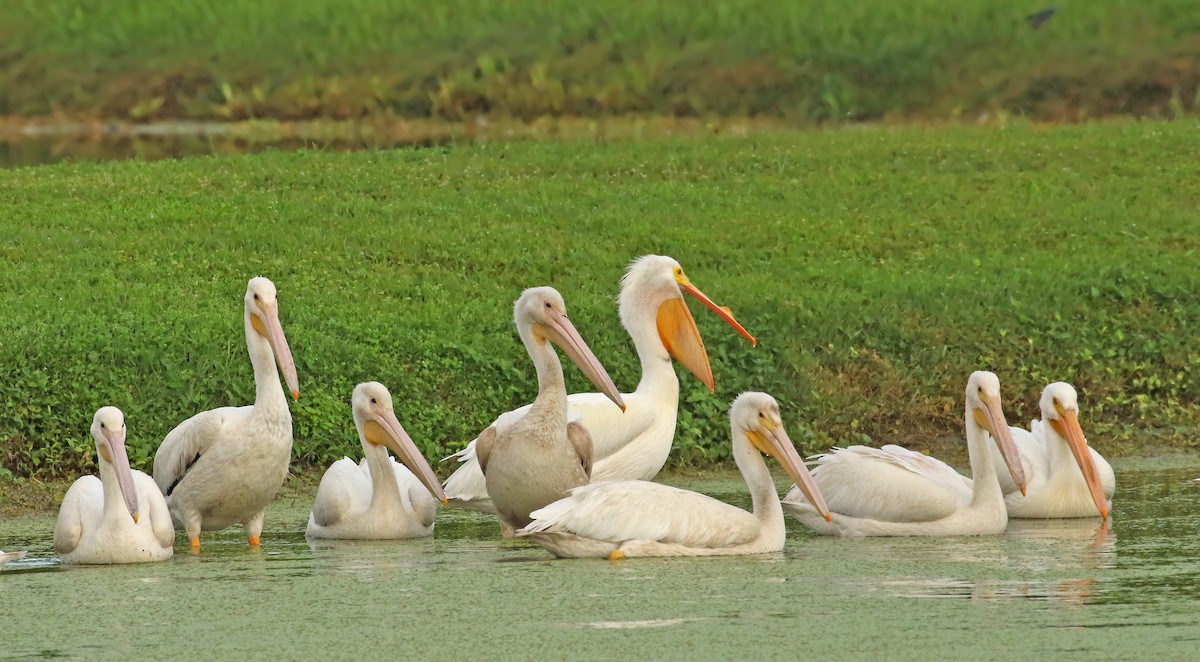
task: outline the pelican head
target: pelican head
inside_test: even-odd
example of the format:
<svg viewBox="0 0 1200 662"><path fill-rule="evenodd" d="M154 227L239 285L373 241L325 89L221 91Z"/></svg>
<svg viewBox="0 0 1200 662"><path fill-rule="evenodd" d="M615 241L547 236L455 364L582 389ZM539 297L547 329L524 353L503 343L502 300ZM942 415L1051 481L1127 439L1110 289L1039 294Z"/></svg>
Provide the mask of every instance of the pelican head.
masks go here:
<svg viewBox="0 0 1200 662"><path fill-rule="evenodd" d="M248 283L245 299L245 313L254 331L266 339L271 347L288 387L294 398L298 400L298 382L295 365L279 319L276 288L272 281L262 276L251 279Z"/></svg>
<svg viewBox="0 0 1200 662"><path fill-rule="evenodd" d="M1068 445L1081 471L1097 509L1103 518L1107 518L1108 505L1104 490L1086 441L1078 420L1078 406L1076 390L1070 385L1064 382L1055 382L1046 386L1041 395L1040 406L1042 417Z"/></svg>
<svg viewBox="0 0 1200 662"><path fill-rule="evenodd" d="M514 321L523 338L529 333L536 344L542 345L548 340L563 350L597 388L624 411L626 407L620 394L606 371L581 337L569 319L561 294L555 288L542 286L526 289L514 304Z"/></svg>
<svg viewBox="0 0 1200 662"><path fill-rule="evenodd" d="M1002 410L999 379L994 373L987 371L975 371L969 378L966 389L966 400L969 417L977 426L991 435L999 449L1014 482L1025 496L1027 485L1021 460Z"/></svg>
<svg viewBox="0 0 1200 662"><path fill-rule="evenodd" d="M741 431L757 450L778 460L808 500L828 522L832 519L824 499L811 474L802 460L786 432L783 425L778 404L771 395L760 392L745 392L732 402L730 409L731 425L735 434Z"/></svg>
<svg viewBox="0 0 1200 662"><path fill-rule="evenodd" d="M96 411L91 428L91 433L96 442L99 461L110 466L116 476L117 484L126 506L135 523L139 520L137 494L125 447L126 431L123 412L116 407L106 406Z"/></svg>
<svg viewBox="0 0 1200 662"><path fill-rule="evenodd" d="M357 385L352 396L352 406L353 416L365 449L368 445L383 446L391 449L398 459L411 470L426 488L445 505L447 500L441 485L429 464L399 422L394 412L392 395L383 384L376 382L368 382Z"/></svg>
<svg viewBox="0 0 1200 662"><path fill-rule="evenodd" d="M645 255L632 262L622 282L619 305L621 319L632 335L628 320L635 310L653 311L659 336L668 353L686 367L713 392L715 384L708 357L693 317L683 299L683 291L694 296L755 346L757 340L733 318L730 308L719 306L692 284L677 261L667 256Z"/></svg>

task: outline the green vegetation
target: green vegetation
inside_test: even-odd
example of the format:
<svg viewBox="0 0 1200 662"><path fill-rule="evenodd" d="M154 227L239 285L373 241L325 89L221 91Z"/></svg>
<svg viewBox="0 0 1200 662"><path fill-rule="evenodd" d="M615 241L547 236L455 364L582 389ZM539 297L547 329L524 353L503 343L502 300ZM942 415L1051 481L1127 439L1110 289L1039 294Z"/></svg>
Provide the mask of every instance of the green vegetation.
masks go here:
<svg viewBox="0 0 1200 662"><path fill-rule="evenodd" d="M297 456L303 465L321 465L357 447L347 402L355 382L377 378L393 390L400 420L432 459L460 447L498 413L530 400L536 391L531 367L511 325L511 303L525 286L551 284L562 290L579 329L622 389L635 386L637 360L616 316L614 298L624 267L636 255L657 251L679 259L696 284L733 311L761 342L753 349L713 316L696 307L718 381L714 396L685 372L675 463L719 462L727 453L725 406L742 389L765 389L782 400L793 438L808 451L859 441L899 439L923 448L961 429L961 391L970 370L990 367L1002 377L1010 423L1027 422L1044 383L1064 378L1080 388L1085 431L1101 451L1120 454L1134 440L1191 448L1200 440L1199 270L1200 163L1195 159L1194 123L1093 124L1045 131L1032 128L880 129L635 142L520 143L346 154L283 153L151 163L61 165L0 173L0 387L0 466L17 475L57 476L90 467L93 445L86 431L95 408L112 403L128 413L131 458L143 468L169 428L198 410L252 401L253 385L242 333L242 295L249 276L267 274L279 285L282 321L299 366L301 399L294 407ZM591 390L574 368L567 370L570 388Z"/></svg>
<svg viewBox="0 0 1200 662"><path fill-rule="evenodd" d="M286 2L182 0L166 3L75 0L11 0L0 6L0 115L66 114L131 119L355 118L381 115L472 120L480 114L525 118L570 115L770 116L800 123L900 117L953 118L965 114L1018 114L1059 120L1122 113L1176 116L1195 108L1200 72L1200 5L1192 0L1071 0L1055 3L1061 11L1035 31L1024 16L1047 5L1006 0L875 2L629 2L618 0L527 2L523 0L383 0Z"/></svg>

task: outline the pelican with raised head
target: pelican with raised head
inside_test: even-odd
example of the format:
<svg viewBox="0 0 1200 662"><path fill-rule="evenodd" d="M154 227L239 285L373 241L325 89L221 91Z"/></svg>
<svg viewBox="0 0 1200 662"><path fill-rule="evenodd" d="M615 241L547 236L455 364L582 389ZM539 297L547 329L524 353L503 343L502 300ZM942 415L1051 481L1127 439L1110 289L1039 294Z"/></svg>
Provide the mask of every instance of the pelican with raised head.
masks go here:
<svg viewBox="0 0 1200 662"><path fill-rule="evenodd" d="M751 494L753 513L701 494L647 481L596 482L573 489L570 495L532 513L533 522L516 533L530 539L559 557L606 557L727 555L775 552L783 549L786 535L784 516L773 480L762 455L774 456L807 497L826 518L830 517L818 488L785 431L776 400L766 393L746 392L731 404L730 413L733 456Z"/></svg>
<svg viewBox="0 0 1200 662"><path fill-rule="evenodd" d="M941 536L1002 534L1008 521L1003 495L987 448L990 433L1016 485L1024 492L1026 481L1001 405L999 380L992 372L980 371L973 373L967 382L965 420L968 451L974 481L967 479L939 460L891 444L879 449L856 445L817 456L813 476L834 517L826 520L800 490L794 489L784 498L784 508L818 534L848 536Z"/></svg>
<svg viewBox="0 0 1200 662"><path fill-rule="evenodd" d="M592 471L592 442L590 431L578 423L568 421L567 396L561 363L552 345L557 345L621 411L626 406L611 379L570 321L561 295L550 286L526 289L514 305L514 321L524 345L535 366L539 385L538 395L524 415L501 426L493 425L480 434L476 447L476 454L505 536L530 522L529 513L565 495L570 489L587 483Z"/></svg>
<svg viewBox="0 0 1200 662"><path fill-rule="evenodd" d="M363 460L357 464L347 457L335 462L323 475L305 533L310 538L343 539L399 539L432 535L438 501L445 502L442 487L435 474L396 417L391 394L385 386L377 382L358 384L352 395L352 412L363 450ZM392 450L400 462L388 455L387 449Z"/></svg>
<svg viewBox="0 0 1200 662"><path fill-rule="evenodd" d="M1055 382L1045 387L1040 399L1041 420L1031 420L1030 430L1013 427L1011 431L1028 484L1028 494L1024 495L1006 474L998 470L1001 487L1004 493L1009 517L1022 519L1051 518L1107 517L1111 507L1111 499L1115 489L1115 476L1109 463L1098 453L1089 447L1078 420L1079 408L1075 388L1064 382ZM999 467L1003 460L992 450L993 464Z"/></svg>
<svg viewBox="0 0 1200 662"><path fill-rule="evenodd" d="M96 443L99 476L84 476L75 481L64 496L54 530L53 545L62 562L68 564L110 564L158 561L172 558L175 533L165 499L155 482L145 473L131 470L125 447L126 429L123 411L114 407L103 407L94 414L91 433Z"/></svg>
<svg viewBox="0 0 1200 662"><path fill-rule="evenodd" d="M264 277L250 279L244 298L244 325L247 347L254 370L256 393L253 406L224 407L196 414L168 432L154 459L154 480L165 495L176 526L186 531L192 549L200 549L200 530L216 530L241 522L252 546L259 546L265 508L270 503L287 475L292 445L292 422L288 403L275 368L276 360L293 398L298 399L297 372L280 322L275 284Z"/></svg>
<svg viewBox="0 0 1200 662"><path fill-rule="evenodd" d="M728 308L719 306L692 284L677 261L667 256L647 255L634 260L622 280L619 298L620 321L633 341L641 364L641 378L635 392L620 395L628 407L622 414L605 393L579 393L568 396L569 419L583 425L591 434L593 445L593 480L650 480L660 471L669 454L675 433L679 396L679 382L671 358L683 364L712 392L715 387L711 366L701 337L683 297L684 291L699 300L754 345L755 339L734 318ZM475 440L455 455L462 464L445 482L446 494L452 504L494 513L476 456ZM491 426L503 427L526 413L530 405L502 414Z"/></svg>

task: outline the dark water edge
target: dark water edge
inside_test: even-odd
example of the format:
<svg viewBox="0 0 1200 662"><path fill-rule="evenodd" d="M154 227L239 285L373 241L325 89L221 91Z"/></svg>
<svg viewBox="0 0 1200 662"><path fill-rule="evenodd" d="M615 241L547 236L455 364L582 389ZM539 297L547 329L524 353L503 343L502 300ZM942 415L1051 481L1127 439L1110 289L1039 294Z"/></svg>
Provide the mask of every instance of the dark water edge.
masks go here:
<svg viewBox="0 0 1200 662"><path fill-rule="evenodd" d="M169 122L153 124L43 120L0 120L0 168L26 167L65 162L102 162L135 159L149 161L200 156L254 153L268 149L346 151L411 147L417 148L491 141L558 140L621 140L709 134L737 135L790 128L776 121L747 118L712 119L659 117L620 117L599 119L577 118L550 118L530 122L481 118L465 122L390 119L359 122L278 122L265 120L227 123L215 122Z"/></svg>

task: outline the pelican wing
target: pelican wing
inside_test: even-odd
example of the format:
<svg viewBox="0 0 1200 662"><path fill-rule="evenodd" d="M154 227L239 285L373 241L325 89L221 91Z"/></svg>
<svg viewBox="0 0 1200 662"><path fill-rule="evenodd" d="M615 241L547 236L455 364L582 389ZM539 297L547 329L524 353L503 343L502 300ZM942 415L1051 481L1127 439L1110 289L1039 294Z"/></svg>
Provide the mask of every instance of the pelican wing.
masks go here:
<svg viewBox="0 0 1200 662"><path fill-rule="evenodd" d="M53 547L59 555L67 554L76 548L82 539L86 528L93 527L100 522L103 511L103 488L101 480L95 476L85 476L76 480L68 490L61 504L53 535Z"/></svg>
<svg viewBox="0 0 1200 662"><path fill-rule="evenodd" d="M567 428L567 434L568 440L578 455L586 476L590 478L592 474L593 466L593 445L591 436L586 428L582 425L576 422L569 422Z"/></svg>
<svg viewBox="0 0 1200 662"><path fill-rule="evenodd" d="M199 413L181 423L168 433L155 455L153 474L154 480L163 494L169 496L188 471L203 455L220 436L223 426L248 414L250 407L225 407Z"/></svg>
<svg viewBox="0 0 1200 662"><path fill-rule="evenodd" d="M858 518L896 522L934 521L948 516L971 501L970 482L943 462L896 445L888 445L879 449L863 446L851 446L814 457L817 466L812 471L815 480L828 505L831 512ZM805 502L798 488L793 488L784 501Z"/></svg>
<svg viewBox="0 0 1200 662"><path fill-rule="evenodd" d="M591 539L619 543L631 540L652 541L699 548L722 548L753 541L760 533L760 523L751 513L704 495L648 481L603 481L574 488L568 496L531 513L532 522L517 535L541 532L564 532Z"/></svg>
<svg viewBox="0 0 1200 662"><path fill-rule="evenodd" d="M137 489L139 501L139 511L145 516L149 516L154 535L164 548L173 546L175 538L175 531L166 501L160 489L151 477L140 471L134 471L133 474Z"/></svg>
<svg viewBox="0 0 1200 662"><path fill-rule="evenodd" d="M365 460L361 466L347 457L333 463L325 473L318 488L312 511L312 517L316 524L325 527L335 525L349 513L363 511L369 506L371 498L371 484Z"/></svg>
<svg viewBox="0 0 1200 662"><path fill-rule="evenodd" d="M402 503L405 507L411 509L421 524L427 527L433 524L436 517L437 505L437 500L408 467L391 457L390 462L400 491Z"/></svg>

